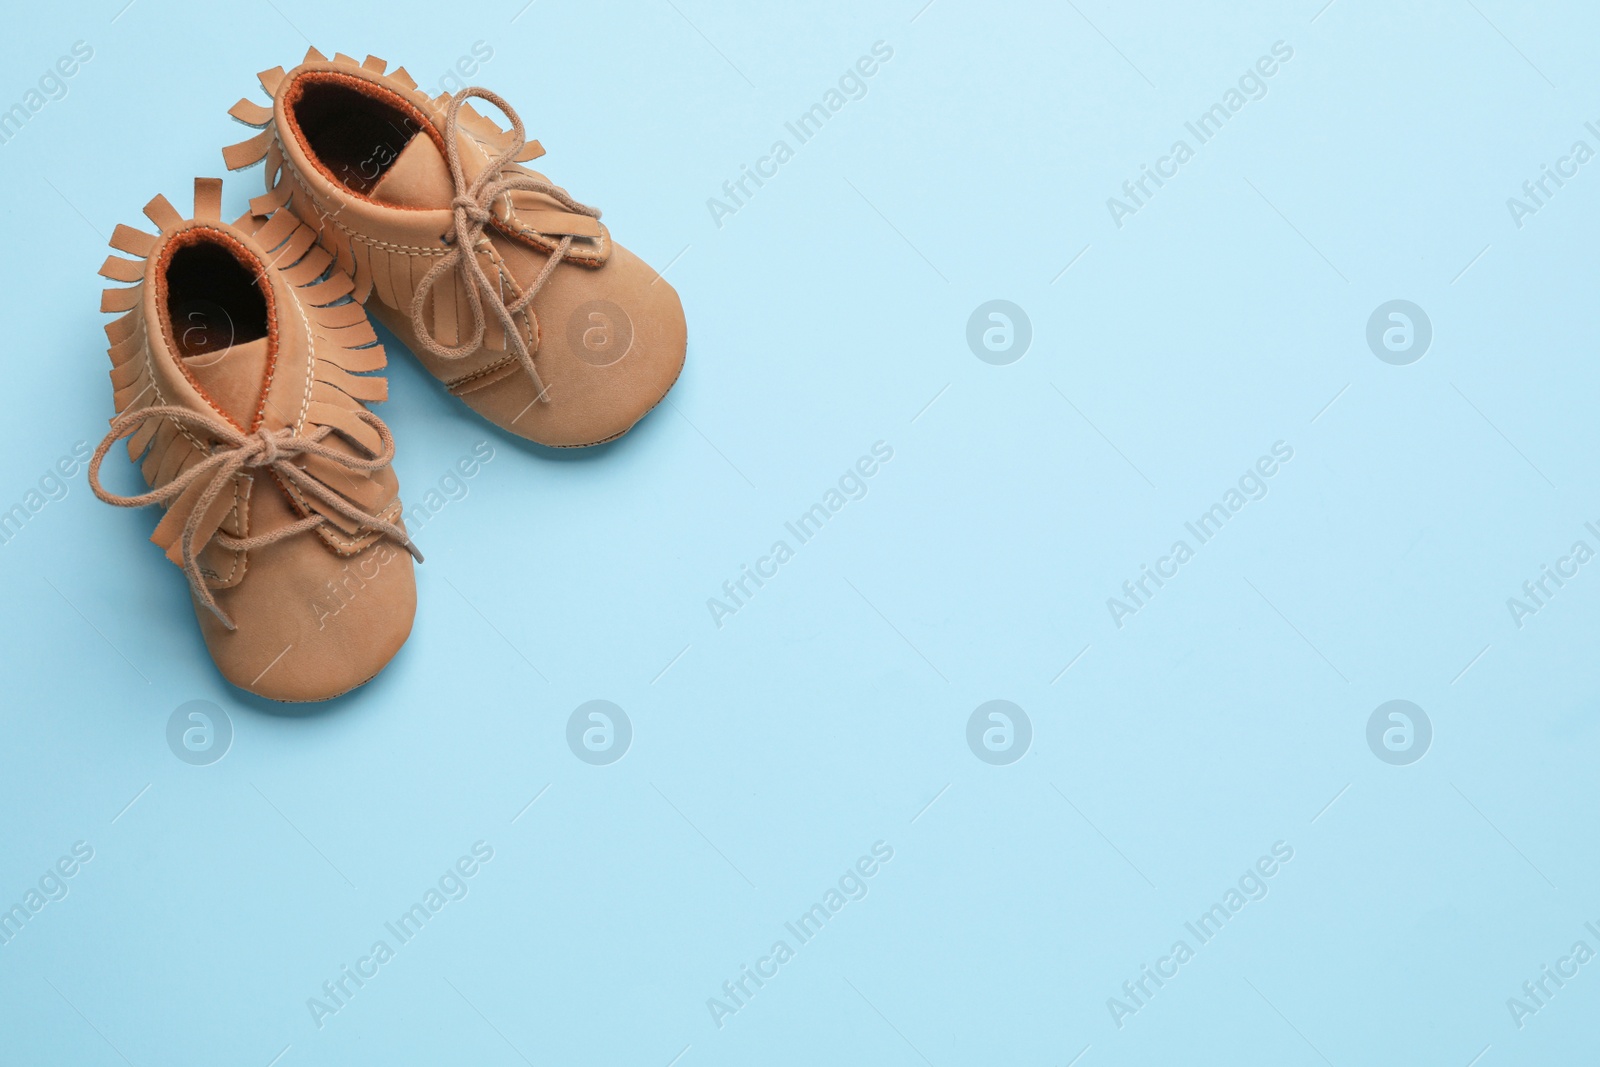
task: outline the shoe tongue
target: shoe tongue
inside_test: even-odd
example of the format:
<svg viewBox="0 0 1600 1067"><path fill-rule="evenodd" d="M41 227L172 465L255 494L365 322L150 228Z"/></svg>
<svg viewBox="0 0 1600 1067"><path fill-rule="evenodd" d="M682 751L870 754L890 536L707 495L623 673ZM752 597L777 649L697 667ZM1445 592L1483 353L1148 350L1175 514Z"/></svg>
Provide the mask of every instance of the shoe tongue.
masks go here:
<svg viewBox="0 0 1600 1067"><path fill-rule="evenodd" d="M432 139L423 133L413 136L371 191L370 196L378 202L394 206L418 209L448 208L454 194L447 162Z"/></svg>
<svg viewBox="0 0 1600 1067"><path fill-rule="evenodd" d="M252 341L234 344L222 350L181 357L185 368L204 393L239 426L248 430L254 422L268 366L268 339L263 337Z"/></svg>

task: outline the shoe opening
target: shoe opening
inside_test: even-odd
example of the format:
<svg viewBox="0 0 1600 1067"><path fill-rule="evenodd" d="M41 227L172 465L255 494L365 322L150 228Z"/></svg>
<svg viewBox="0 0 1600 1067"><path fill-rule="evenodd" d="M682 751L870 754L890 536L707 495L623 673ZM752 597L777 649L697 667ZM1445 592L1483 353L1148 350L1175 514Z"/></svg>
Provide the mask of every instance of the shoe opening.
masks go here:
<svg viewBox="0 0 1600 1067"><path fill-rule="evenodd" d="M173 249L164 271L165 308L173 344L184 359L224 350L268 336L268 301L256 273L223 244L207 240L197 240Z"/></svg>
<svg viewBox="0 0 1600 1067"><path fill-rule="evenodd" d="M300 77L290 91L287 110L292 123L313 160L330 178L363 197L374 188L409 142L427 127L422 117L409 103L384 88L356 78L331 72L308 72Z"/></svg>

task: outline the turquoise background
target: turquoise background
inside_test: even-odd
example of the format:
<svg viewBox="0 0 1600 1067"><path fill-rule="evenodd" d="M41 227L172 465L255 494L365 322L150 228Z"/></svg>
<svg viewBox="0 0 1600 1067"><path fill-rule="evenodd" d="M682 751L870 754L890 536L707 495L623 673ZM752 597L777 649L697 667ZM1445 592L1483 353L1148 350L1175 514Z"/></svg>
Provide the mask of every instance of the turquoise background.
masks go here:
<svg viewBox="0 0 1600 1067"><path fill-rule="evenodd" d="M680 290L691 328L688 368L666 403L619 443L573 455L528 446L477 420L395 347L383 417L397 432L402 490L413 505L483 442L494 458L420 530L417 627L376 682L324 707L278 707L232 690L208 661L180 574L145 540L157 515L100 506L78 473L1 548L0 908L19 902L78 841L94 854L0 951L0 1062L98 1064L592 1063L597 1064L1550 1064L1594 1055L1600 962L1590 961L1519 1025L1507 1003L1581 941L1600 952L1595 643L1600 565L1585 566L1519 627L1506 602L1600 524L1593 292L1600 162L1591 161L1518 225L1506 202L1600 124L1593 7L1500 0L999 4L955 0L750 6L686 0L448 5L116 1L19 7L0 40L0 110L81 40L94 55L0 150L6 383L0 427L0 511L23 501L55 461L103 434L111 407L96 275L108 235L159 191L180 205L244 130L224 114L260 71L318 49L384 56L432 89L480 41L494 53L472 78L510 98L550 153L542 165ZM1106 606L1280 440L1294 457L1120 629ZM719 629L707 605L879 441L894 458ZM494 855L319 1028L307 1005L479 841ZM731 216L707 206L880 40L893 58ZM1368 316L1396 298L1420 305L1434 332L1422 359L1392 366L1367 347ZM991 366L967 346L968 317L994 298L1021 306L1033 337L1020 361ZM1393 766L1368 747L1367 719L1387 700L1414 701L1433 727L1422 759ZM221 761L194 767L168 749L168 718L191 700L221 707L233 736ZM568 717L597 698L624 709L633 737L620 761L594 766L568 747ZM994 766L967 746L968 717L990 699L1022 707L1032 738L1020 761ZM1293 54L1205 146L1184 129L1279 42ZM893 855L805 945L786 930L879 841ZM1280 842L1293 854L1207 945L1186 930ZM1181 137L1196 154L1119 227L1106 203ZM720 1025L707 1003L783 938L795 955ZM1183 938L1195 955L1129 1015L1107 1004ZM254 169L227 181L230 212L261 189Z"/></svg>

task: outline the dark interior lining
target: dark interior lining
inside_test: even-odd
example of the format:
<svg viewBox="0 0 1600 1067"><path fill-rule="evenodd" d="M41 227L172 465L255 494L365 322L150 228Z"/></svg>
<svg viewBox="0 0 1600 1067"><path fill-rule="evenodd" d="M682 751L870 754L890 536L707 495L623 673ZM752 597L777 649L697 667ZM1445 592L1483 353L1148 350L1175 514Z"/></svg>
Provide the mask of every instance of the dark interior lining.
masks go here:
<svg viewBox="0 0 1600 1067"><path fill-rule="evenodd" d="M185 358L221 350L268 336L268 305L255 276L227 249L212 242L188 244L174 251L166 269L167 307L174 343Z"/></svg>
<svg viewBox="0 0 1600 1067"><path fill-rule="evenodd" d="M308 75L300 82L292 105L293 115L307 147L333 178L359 194L368 194L421 127L407 112L368 92L363 92L336 81L325 80Z"/></svg>

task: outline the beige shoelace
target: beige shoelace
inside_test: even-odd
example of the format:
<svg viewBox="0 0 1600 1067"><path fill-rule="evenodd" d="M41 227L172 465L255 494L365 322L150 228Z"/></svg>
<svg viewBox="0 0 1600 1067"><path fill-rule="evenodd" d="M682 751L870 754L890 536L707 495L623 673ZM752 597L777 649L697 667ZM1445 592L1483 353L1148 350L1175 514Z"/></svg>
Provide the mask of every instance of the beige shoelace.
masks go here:
<svg viewBox="0 0 1600 1067"><path fill-rule="evenodd" d="M269 470L352 521L380 533L405 548L419 563L424 558L400 526L364 511L290 460L301 455L319 456L355 473L372 473L385 467L394 459L394 439L385 424L369 410L356 413L378 433L383 449L371 459L361 459L321 444L332 428L323 426L307 437L298 435L288 428L244 433L224 421L181 407L168 405L144 408L119 415L91 458L87 478L97 498L117 507L140 507L155 503L170 505L201 479L210 479L191 508L181 532L182 567L195 596L230 631L237 628L215 600L205 580L198 557L205 544L196 544L201 525L218 496L227 488L234 475L245 469ZM161 487L142 494L124 496L107 491L100 482L100 465L110 448L152 418L169 418L221 440L208 456ZM249 551L312 530L330 520L316 513L270 532L237 539L219 530L208 539L231 551Z"/></svg>
<svg viewBox="0 0 1600 1067"><path fill-rule="evenodd" d="M485 334L484 300L502 325L511 348L531 380L541 400L549 402L530 349L512 317L529 306L570 248L573 237L565 234L531 285L508 304L503 298L498 278L491 280L474 253L492 216L491 206L497 198L513 190L533 191L551 197L569 211L598 219L602 212L573 200L566 192L544 180L525 174L500 175L502 168L510 164L525 144L525 128L517 112L497 94L479 87L468 87L456 93L447 109L444 135L449 165L456 194L452 202L455 222L444 238L453 248L433 265L414 292L411 308L412 327L425 350L442 359L457 359L478 351ZM510 142L471 183L466 181L460 157L458 131L460 109L473 96L486 100L503 112L512 124ZM423 317L427 299L438 280L450 269L459 269L472 313L473 324L470 337L453 347L441 344L428 329Z"/></svg>

